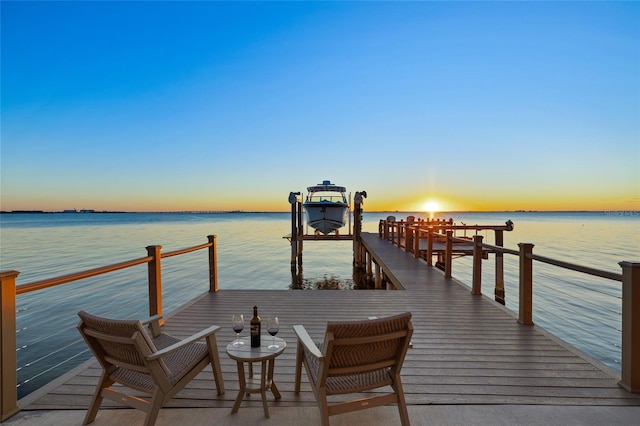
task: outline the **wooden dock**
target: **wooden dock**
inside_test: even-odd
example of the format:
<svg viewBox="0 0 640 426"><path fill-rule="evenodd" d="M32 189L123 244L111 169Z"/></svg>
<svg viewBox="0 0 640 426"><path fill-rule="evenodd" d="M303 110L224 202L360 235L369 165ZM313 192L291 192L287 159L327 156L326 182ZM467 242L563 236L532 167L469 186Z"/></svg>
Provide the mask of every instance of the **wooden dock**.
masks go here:
<svg viewBox="0 0 640 426"><path fill-rule="evenodd" d="M283 396L279 401L269 401L273 413L280 407L315 407L315 400L304 376L302 394L293 394L296 344L291 326L303 323L315 340L321 340L328 320L354 320L374 316L380 317L406 311L412 312L415 331L402 373L406 399L411 414L420 405L457 405L614 406L640 407L640 394L629 393L618 385L619 376L605 366L536 326L518 324L515 314L485 296L473 296L468 287L454 279L445 279L442 272L372 234L363 233L362 241L389 278L403 291L365 290L222 290L216 293L206 293L176 311L166 315L165 330L177 336L187 336L212 324L220 325L223 329L217 334L226 392L217 396L210 369L204 371L166 406L178 408L222 408L231 410L238 390L236 364L225 354L225 347L235 336L231 328L232 313L242 313L250 317L252 307L257 304L261 317L278 314L281 326L279 336L288 342L287 350L275 362L275 379ZM86 410L101 370L95 361L88 362L46 387L24 398L19 404L23 411L40 410ZM260 399L251 397L244 400L237 415L242 415L243 407L261 409ZM105 400L102 407L117 406Z"/></svg>

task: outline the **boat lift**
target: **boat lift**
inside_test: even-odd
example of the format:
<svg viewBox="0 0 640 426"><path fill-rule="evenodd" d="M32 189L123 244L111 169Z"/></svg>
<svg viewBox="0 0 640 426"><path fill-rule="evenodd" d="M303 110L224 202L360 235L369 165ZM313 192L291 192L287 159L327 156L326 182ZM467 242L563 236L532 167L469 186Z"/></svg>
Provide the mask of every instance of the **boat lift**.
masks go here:
<svg viewBox="0 0 640 426"><path fill-rule="evenodd" d="M366 191L355 192L354 201L355 208L352 211L351 195L349 194L348 234L342 234L338 232L327 234L326 235L318 232L311 233L305 232L304 222L302 217L303 213L302 199L300 198L301 192L290 192L288 199L291 206L291 233L283 237L289 240L291 247L291 270L292 274L296 274L302 270L302 262L303 240L343 241L350 240L354 241L354 253L358 253L359 249L359 239L362 223L362 207L363 199L367 196Z"/></svg>

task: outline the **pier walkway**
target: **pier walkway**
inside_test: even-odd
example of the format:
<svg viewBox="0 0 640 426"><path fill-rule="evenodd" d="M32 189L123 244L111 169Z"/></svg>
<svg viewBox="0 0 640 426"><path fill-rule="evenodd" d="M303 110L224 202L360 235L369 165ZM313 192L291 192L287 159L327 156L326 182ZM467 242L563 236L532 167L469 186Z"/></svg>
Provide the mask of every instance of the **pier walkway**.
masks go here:
<svg viewBox="0 0 640 426"><path fill-rule="evenodd" d="M471 295L470 288L453 279L445 279L442 272L372 234L363 233L363 241L389 278L403 287L406 291L270 290L221 290L216 293L206 293L166 317L165 330L177 336L187 336L212 324L223 327L217 336L226 390L225 394L217 396L210 368L206 369L161 410L158 425L230 424L319 425L320 421L313 395L304 374L302 392L297 396L293 390L296 345L292 325L304 324L314 341L322 338L327 320L354 320L374 316L380 317L406 311L413 313L414 336L402 372L405 395L413 425L448 425L615 424L640 424L640 395L630 393L618 386L619 377L607 367L537 327L520 325L513 313L486 297ZM287 341L288 347L275 363L275 379L282 396L278 402L269 397L271 419L263 418L260 397L246 397L236 415L229 414L239 387L235 361L226 356L225 347L235 336L231 328L232 313L243 313L249 317L255 304L262 318L275 314L280 318L280 337ZM80 424L100 373L98 363L92 360L20 401L22 411L4 423L15 425ZM381 407L331 418L331 425L399 424L396 407ZM143 413L125 409L115 409L118 405L105 400L95 423L99 425L142 422Z"/></svg>

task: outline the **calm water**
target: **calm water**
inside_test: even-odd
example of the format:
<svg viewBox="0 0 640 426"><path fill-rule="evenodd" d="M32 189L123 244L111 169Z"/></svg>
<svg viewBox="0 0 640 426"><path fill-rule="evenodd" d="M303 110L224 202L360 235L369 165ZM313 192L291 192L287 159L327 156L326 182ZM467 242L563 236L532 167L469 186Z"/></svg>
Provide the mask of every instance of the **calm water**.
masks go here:
<svg viewBox="0 0 640 426"><path fill-rule="evenodd" d="M162 245L164 252L206 243L208 235L217 235L219 285L221 289L289 289L292 285L289 242L283 237L290 232L290 213L170 213L66 214L0 214L0 270L19 270L18 285L146 256L146 245ZM147 315L147 267L141 266L18 297L18 360L19 396L22 397L87 359L90 355L75 328L78 310L83 309L101 315L124 317L143 317ZM511 212L507 213L460 213L438 215L444 218L452 217L456 223L498 225L512 219L516 229L504 233L505 247L516 249L519 242L535 243L534 253L618 273L620 261L640 261L640 214L634 212L546 213ZM534 267L534 322L573 344L614 369L619 370L621 291L619 282L595 278L536 263ZM206 249L195 253L163 259L163 301L166 313L208 290L208 269ZM345 290L352 287L352 246L350 242L314 242L305 242L303 278L306 287L313 288L325 281L339 282ZM516 257L505 255L505 279L507 307L517 312L518 265ZM470 257L454 260L453 276L470 286L471 280ZM493 296L493 258L483 264L483 294ZM364 213L363 231L377 232L379 221L390 213ZM493 245L493 232L483 232L484 241ZM391 213L400 219L409 214Z"/></svg>

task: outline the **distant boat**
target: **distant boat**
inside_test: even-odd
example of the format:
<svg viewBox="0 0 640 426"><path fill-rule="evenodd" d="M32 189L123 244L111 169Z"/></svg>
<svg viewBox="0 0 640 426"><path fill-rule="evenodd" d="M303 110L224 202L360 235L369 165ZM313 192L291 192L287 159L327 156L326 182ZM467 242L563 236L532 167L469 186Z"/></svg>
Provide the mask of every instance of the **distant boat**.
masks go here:
<svg viewBox="0 0 640 426"><path fill-rule="evenodd" d="M313 228L318 232L326 235L344 226L348 217L349 206L346 196L346 188L332 184L329 180L325 180L320 184L308 187L308 193L303 204L307 219L307 224Z"/></svg>

